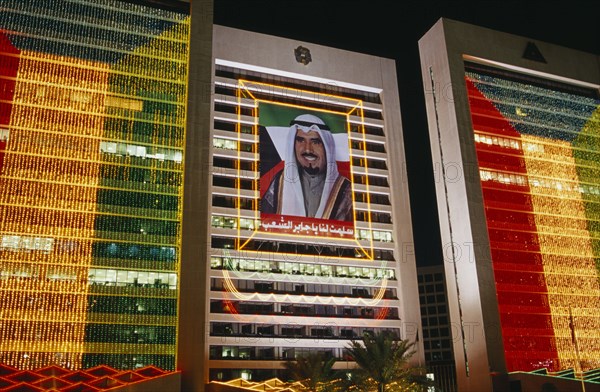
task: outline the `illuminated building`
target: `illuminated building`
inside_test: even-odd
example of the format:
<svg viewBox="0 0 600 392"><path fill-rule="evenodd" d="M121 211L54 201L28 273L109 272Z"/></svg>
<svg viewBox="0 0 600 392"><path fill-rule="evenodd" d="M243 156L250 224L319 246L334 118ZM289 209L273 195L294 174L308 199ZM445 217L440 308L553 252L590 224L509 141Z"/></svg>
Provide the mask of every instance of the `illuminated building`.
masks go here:
<svg viewBox="0 0 600 392"><path fill-rule="evenodd" d="M213 48L214 66L211 135L212 145L201 165L212 170L197 182L211 184L200 197L210 196L210 225L205 241L198 237L199 249L210 262L206 284L210 294L206 304L207 326L205 351L209 379L214 380L246 379L261 380L282 374L282 362L316 350L339 359L337 368L352 366L343 350L351 339L359 339L364 333L388 330L403 338L414 340L420 324L408 196L402 162L404 157L394 61L215 25ZM303 216L304 206L290 205L285 198L304 194L294 176L302 176L293 158L283 161L292 151L285 145L300 133L290 121L304 121L299 125L312 129L330 129L336 146L326 154L335 155L335 170L351 188L351 216L346 221L327 215ZM273 213L265 204L271 180L281 178L280 209ZM285 186L298 186L286 196ZM316 117L323 119L324 124L307 120Z"/></svg>
<svg viewBox="0 0 600 392"><path fill-rule="evenodd" d="M78 1L46 0L31 2L2 0L0 20L0 139L0 218L0 304L0 363L19 369L35 369L53 364L70 369L90 368L103 364L119 369L133 369L150 365L175 371L182 213L184 143L187 100L187 65L190 28L188 6L174 4L170 9L153 8L142 4L109 0Z"/></svg>
<svg viewBox="0 0 600 392"><path fill-rule="evenodd" d="M440 20L419 42L433 158L443 177L436 184L442 241L444 248L446 282L448 286L451 323L460 327L453 341L459 389L476 391L492 389L490 375L547 368L550 373L572 368L579 373L600 367L600 302L598 212L600 186L598 141L600 126L598 114L600 77L597 56L447 20Z"/></svg>

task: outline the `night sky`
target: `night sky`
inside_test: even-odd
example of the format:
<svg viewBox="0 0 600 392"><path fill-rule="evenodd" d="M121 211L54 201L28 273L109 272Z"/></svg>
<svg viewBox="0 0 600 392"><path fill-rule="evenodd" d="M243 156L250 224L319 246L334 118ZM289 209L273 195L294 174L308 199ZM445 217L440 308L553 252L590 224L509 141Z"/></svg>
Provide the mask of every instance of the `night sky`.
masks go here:
<svg viewBox="0 0 600 392"><path fill-rule="evenodd" d="M421 265L441 263L442 256L437 219L433 170L426 118L418 49L418 41L439 18L443 17L600 55L600 22L591 2L572 1L566 2L459 1L431 2L367 0L361 1L214 0L214 23L227 26L388 58L396 60L405 146L417 262Z"/></svg>

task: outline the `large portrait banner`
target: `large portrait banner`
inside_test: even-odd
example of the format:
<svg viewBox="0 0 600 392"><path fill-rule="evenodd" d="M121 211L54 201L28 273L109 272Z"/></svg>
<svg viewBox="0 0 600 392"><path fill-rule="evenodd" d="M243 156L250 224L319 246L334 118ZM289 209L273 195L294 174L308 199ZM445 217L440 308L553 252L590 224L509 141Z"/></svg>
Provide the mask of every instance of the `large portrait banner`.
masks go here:
<svg viewBox="0 0 600 392"><path fill-rule="evenodd" d="M347 119L346 114L259 101L258 111L259 115L260 209L261 231L282 234L354 239L354 216Z"/></svg>

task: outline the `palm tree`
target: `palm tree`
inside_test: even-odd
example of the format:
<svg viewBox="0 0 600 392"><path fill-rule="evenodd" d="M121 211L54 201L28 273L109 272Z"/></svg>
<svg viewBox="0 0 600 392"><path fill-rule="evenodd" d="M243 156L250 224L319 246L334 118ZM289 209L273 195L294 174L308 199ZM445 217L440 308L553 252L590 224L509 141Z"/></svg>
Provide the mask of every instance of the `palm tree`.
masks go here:
<svg viewBox="0 0 600 392"><path fill-rule="evenodd" d="M312 352L306 355L297 357L294 361L290 361L284 362L284 366L288 371L292 379L296 381L300 381L305 387L307 391L314 392L323 392L333 390L336 383L333 381L339 378L339 373L333 370L333 366L336 361L335 357L330 357L320 352Z"/></svg>
<svg viewBox="0 0 600 392"><path fill-rule="evenodd" d="M377 334L364 334L361 341L351 341L347 349L359 368L354 372L357 384L361 385L363 389L370 390L374 388L379 392L388 392L394 390L405 390L411 386L418 387L424 384L420 375L420 369L410 367L408 361L415 352L413 348L414 344L406 340L398 340L394 334L385 331Z"/></svg>

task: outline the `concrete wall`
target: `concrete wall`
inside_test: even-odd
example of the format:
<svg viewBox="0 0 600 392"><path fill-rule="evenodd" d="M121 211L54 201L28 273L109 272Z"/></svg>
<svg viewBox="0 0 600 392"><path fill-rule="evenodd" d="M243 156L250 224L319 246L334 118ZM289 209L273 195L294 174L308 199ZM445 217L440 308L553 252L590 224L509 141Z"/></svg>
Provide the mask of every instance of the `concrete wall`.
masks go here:
<svg viewBox="0 0 600 392"><path fill-rule="evenodd" d="M189 68L188 111L185 158L181 269L180 280L180 292L177 367L182 373L182 390L187 392L204 391L206 379L205 362L208 358L208 348L206 344L206 322L205 317L208 300L206 278L209 265L201 255L207 254L210 247L209 228L209 208L210 198L207 186L210 173L210 137L211 84L212 66L211 62L212 44L212 0L194 0L191 4L191 34Z"/></svg>

